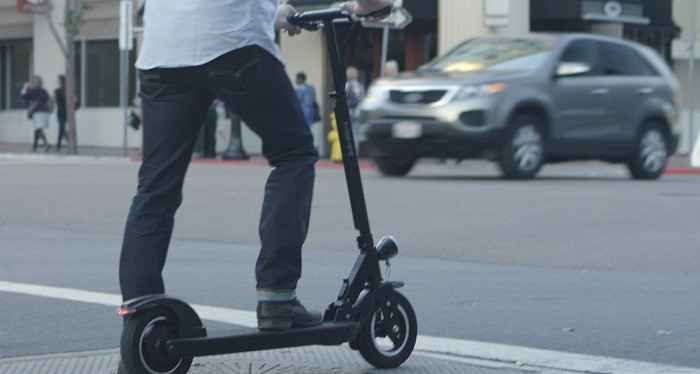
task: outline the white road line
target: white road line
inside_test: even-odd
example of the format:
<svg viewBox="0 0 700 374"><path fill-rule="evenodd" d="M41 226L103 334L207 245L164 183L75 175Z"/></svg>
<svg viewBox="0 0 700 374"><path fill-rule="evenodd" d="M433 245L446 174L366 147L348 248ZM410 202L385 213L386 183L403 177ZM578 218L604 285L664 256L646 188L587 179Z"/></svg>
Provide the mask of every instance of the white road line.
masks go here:
<svg viewBox="0 0 700 374"><path fill-rule="evenodd" d="M578 354L483 342L419 335L415 348L416 354L439 359L463 362L483 366L517 368L525 370L534 369L544 372L569 372L631 374L700 374L700 369L674 366L599 356ZM7 292L118 307L121 303L121 295L40 285L0 281L0 292ZM250 327L257 325L255 312L194 304L193 308L202 319Z"/></svg>
<svg viewBox="0 0 700 374"><path fill-rule="evenodd" d="M700 373L700 369L680 367L646 362L591 355L578 354L508 345L420 335L415 350L439 354L482 359L532 367L590 373L641 374L681 374Z"/></svg>

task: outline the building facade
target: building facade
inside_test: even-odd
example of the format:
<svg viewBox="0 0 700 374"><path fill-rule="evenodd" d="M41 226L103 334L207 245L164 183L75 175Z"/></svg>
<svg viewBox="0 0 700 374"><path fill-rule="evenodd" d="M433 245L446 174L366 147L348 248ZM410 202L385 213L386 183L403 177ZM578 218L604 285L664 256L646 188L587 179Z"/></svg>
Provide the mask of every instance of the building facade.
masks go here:
<svg viewBox="0 0 700 374"><path fill-rule="evenodd" d="M690 51L698 38L689 31L700 10L695 8L692 0L622 0L616 1L589 0L398 0L414 20L402 30L388 31L387 59L397 61L401 70L413 70L471 36L500 34L516 35L531 32L587 32L605 34L638 41L654 47L672 65L685 86L686 105L694 108L699 95L689 95L696 78L689 79L692 64L700 54L695 48L695 59L691 59ZM119 31L119 0L87 0L91 7L76 39L76 87L82 107L75 113L79 145L117 147L125 146L123 109L119 107L120 92L118 35ZM22 85L34 75L42 76L47 90L52 91L57 85L57 76L65 71L65 60L52 32L47 15L18 12L18 0L0 0L0 143L31 143L33 130L26 116L26 103L18 96ZM279 41L290 79L299 71L307 73L308 81L317 88L317 98L324 114L324 121L315 125L313 130L320 153L327 154L325 135L329 128L327 117L332 105L324 93L332 90L323 34L306 32L293 38L280 36ZM346 64L356 66L360 71L360 80L367 85L380 74L383 29L367 28L361 31L345 55ZM338 2L319 0L287 0L300 11L337 6ZM62 33L64 0L50 0L54 7L50 15L58 33ZM260 143L256 136L246 129L242 133L245 150L253 154L260 153ZM128 129L126 143L128 148L138 148L141 132ZM133 67L130 72L129 97L136 95ZM54 116L48 134L50 140L56 139L56 121ZM687 152L690 136L681 141L680 153ZM130 57L132 67L140 36L135 33L136 47ZM134 0L134 18L144 1ZM216 142L219 152L227 147L220 137Z"/></svg>
<svg viewBox="0 0 700 374"><path fill-rule="evenodd" d="M63 18L64 0L51 0L53 12L35 14L18 12L17 0L0 0L0 143L27 143L31 138L32 128L26 116L27 103L21 100L19 93L24 82L29 81L33 75L41 76L46 90L51 93L58 85L58 76L65 73L66 59L51 29L50 17L59 36L63 37ZM79 144L115 147L123 145L122 112L119 108L120 85L119 76L118 22L119 2L112 0L90 0L91 7L76 39L75 67L77 76L76 87L82 107L76 113L76 119ZM54 113L47 136L52 143L57 137L57 124ZM129 139L132 145L140 144L139 135L131 133ZM132 97L135 93L133 74L129 90Z"/></svg>

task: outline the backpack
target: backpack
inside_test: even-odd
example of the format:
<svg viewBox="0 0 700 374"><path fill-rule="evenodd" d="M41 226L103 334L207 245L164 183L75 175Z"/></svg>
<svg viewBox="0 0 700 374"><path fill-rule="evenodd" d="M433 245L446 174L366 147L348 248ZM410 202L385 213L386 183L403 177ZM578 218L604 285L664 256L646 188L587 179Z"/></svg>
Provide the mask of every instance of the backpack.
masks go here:
<svg viewBox="0 0 700 374"><path fill-rule="evenodd" d="M353 89L351 85L346 91L347 103L348 106L351 110L355 108L359 105L359 98L356 94L354 89Z"/></svg>

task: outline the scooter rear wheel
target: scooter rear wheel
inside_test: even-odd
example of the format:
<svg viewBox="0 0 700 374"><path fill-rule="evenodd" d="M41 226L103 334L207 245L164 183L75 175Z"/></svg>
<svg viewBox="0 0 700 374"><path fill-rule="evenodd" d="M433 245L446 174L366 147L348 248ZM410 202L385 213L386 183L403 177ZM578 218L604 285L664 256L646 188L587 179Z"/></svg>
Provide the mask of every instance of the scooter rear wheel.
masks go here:
<svg viewBox="0 0 700 374"><path fill-rule="evenodd" d="M121 340L121 349L122 363L128 373L147 374L185 374L191 366L192 358L171 356L168 352L165 345L168 340L176 338L180 335L180 323L175 314L163 307L157 307L146 311L130 316L123 328Z"/></svg>
<svg viewBox="0 0 700 374"><path fill-rule="evenodd" d="M408 359L414 348L417 336L417 322L415 313L410 303L403 295L394 290L388 299L380 300L361 325L357 339L354 343L365 360L377 368L396 368Z"/></svg>

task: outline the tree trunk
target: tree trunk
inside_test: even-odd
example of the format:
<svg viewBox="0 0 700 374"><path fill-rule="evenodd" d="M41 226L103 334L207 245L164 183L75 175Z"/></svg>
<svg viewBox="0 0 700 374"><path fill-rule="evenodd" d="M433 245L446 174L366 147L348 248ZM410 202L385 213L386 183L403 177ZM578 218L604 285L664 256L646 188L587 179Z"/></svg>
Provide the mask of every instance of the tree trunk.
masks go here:
<svg viewBox="0 0 700 374"><path fill-rule="evenodd" d="M73 155L78 154L77 140L76 121L75 113L77 98L76 100L75 79L74 63L75 47L72 37L67 37L66 44L68 52L66 59L66 110L69 138L68 153Z"/></svg>
<svg viewBox="0 0 700 374"><path fill-rule="evenodd" d="M50 10L45 13L50 29L65 58L65 77L66 84L65 89L66 113L69 137L68 144L68 154L78 154L75 111L76 107L75 73L74 65L75 55L74 37L79 33L79 28L83 21L82 14L87 8L82 0L66 0L64 11L65 44L56 28L51 15L51 11L55 5L49 0L48 1L48 9Z"/></svg>

